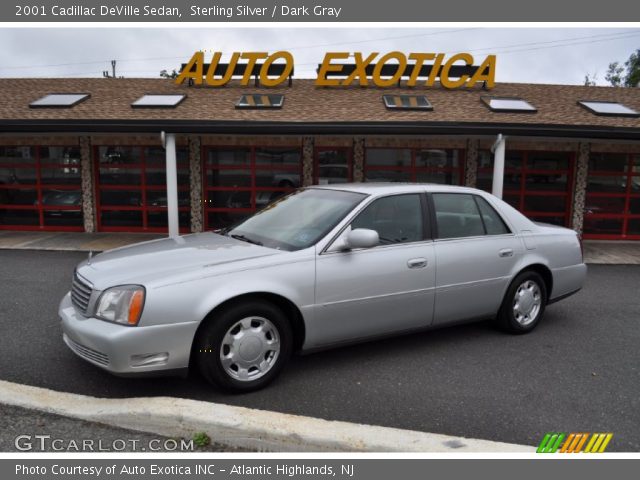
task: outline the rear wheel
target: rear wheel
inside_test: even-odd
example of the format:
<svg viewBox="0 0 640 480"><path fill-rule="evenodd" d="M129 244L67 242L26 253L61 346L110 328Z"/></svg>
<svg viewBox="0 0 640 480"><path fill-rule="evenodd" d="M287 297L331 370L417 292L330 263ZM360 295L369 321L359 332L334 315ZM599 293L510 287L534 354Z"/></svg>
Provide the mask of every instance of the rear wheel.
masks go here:
<svg viewBox="0 0 640 480"><path fill-rule="evenodd" d="M526 271L519 274L512 282L507 291L497 318L499 324L502 328L511 333L520 334L527 333L533 330L542 319L546 305L547 299L547 295L546 286L541 276L537 273L533 271Z"/></svg>
<svg viewBox="0 0 640 480"><path fill-rule="evenodd" d="M195 352L198 368L207 381L217 386L230 391L243 392L260 389L272 381L280 372L291 355L292 345L292 333L288 320L279 308L267 302L259 301L249 301L234 304L215 314L202 329L198 337Z"/></svg>

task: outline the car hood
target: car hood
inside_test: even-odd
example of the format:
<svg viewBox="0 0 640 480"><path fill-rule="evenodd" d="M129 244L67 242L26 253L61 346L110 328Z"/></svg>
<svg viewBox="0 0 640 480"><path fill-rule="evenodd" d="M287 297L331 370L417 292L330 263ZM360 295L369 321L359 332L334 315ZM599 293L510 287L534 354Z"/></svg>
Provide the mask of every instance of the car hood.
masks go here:
<svg viewBox="0 0 640 480"><path fill-rule="evenodd" d="M144 285L156 281L165 283L173 277L177 277L194 270L199 271L221 265L281 254L281 251L252 244L210 232L202 233L150 241L106 251L82 262L77 269L78 273L92 283L96 289L101 290L111 286L131 283Z"/></svg>

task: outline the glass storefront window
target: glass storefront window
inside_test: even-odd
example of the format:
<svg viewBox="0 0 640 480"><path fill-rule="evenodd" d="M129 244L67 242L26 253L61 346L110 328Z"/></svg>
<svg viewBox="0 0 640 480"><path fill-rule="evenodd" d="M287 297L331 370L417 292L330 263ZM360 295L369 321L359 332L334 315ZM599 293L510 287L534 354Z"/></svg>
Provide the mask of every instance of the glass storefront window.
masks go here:
<svg viewBox="0 0 640 480"><path fill-rule="evenodd" d="M80 167L62 167L60 168L42 168L40 171L40 180L42 184L73 185L80 185L81 181Z"/></svg>
<svg viewBox="0 0 640 480"><path fill-rule="evenodd" d="M381 166L388 167L403 167L410 168L412 165L412 153L410 149L392 149L370 148L366 150L366 158L365 162L367 167Z"/></svg>
<svg viewBox="0 0 640 480"><path fill-rule="evenodd" d="M620 197L608 197L588 195L587 194L585 202L585 214L624 214L626 200L624 196Z"/></svg>
<svg viewBox="0 0 640 480"><path fill-rule="evenodd" d="M249 166L251 159L251 150L247 148L238 148L229 150L223 149L209 149L207 153L207 165L212 166Z"/></svg>
<svg viewBox="0 0 640 480"><path fill-rule="evenodd" d="M524 200L524 207L525 211L536 212L548 212L552 213L557 212L564 212L567 207L567 201L565 196L555 195L548 196L532 195L525 195Z"/></svg>
<svg viewBox="0 0 640 480"><path fill-rule="evenodd" d="M585 216L583 230L586 235L591 234L620 236L623 232L623 218L601 218Z"/></svg>
<svg viewBox="0 0 640 480"><path fill-rule="evenodd" d="M252 177L251 170L241 170L233 169L225 170L219 169L221 170L208 170L206 173L206 184L212 186L221 186L233 188L242 187L252 187Z"/></svg>
<svg viewBox="0 0 640 480"><path fill-rule="evenodd" d="M123 165L138 165L142 163L142 149L138 147L118 146L113 147L111 146L103 146L98 148L99 154L99 162L100 166L113 166L115 167Z"/></svg>
<svg viewBox="0 0 640 480"><path fill-rule="evenodd" d="M589 172L596 172L600 171L613 172L626 172L628 164L628 156L624 154L598 153L592 152L589 157Z"/></svg>
<svg viewBox="0 0 640 480"><path fill-rule="evenodd" d="M367 170L365 173L365 182L411 182L411 172L407 171L389 170Z"/></svg>
<svg viewBox="0 0 640 480"><path fill-rule="evenodd" d="M631 218L628 220L627 229L627 234L630 235L640 235L640 218Z"/></svg>
<svg viewBox="0 0 640 480"><path fill-rule="evenodd" d="M0 208L0 225L5 226L34 226L36 227L40 225L40 218L38 210L25 209L15 210L4 208Z"/></svg>
<svg viewBox="0 0 640 480"><path fill-rule="evenodd" d="M79 166L81 160L80 149L77 147L55 146L57 147L40 147L40 160L42 164L54 164L60 166Z"/></svg>
<svg viewBox="0 0 640 480"><path fill-rule="evenodd" d="M255 164L258 165L262 164L267 165L293 165L295 166L300 165L301 159L301 152L299 148L296 147L292 148L255 148Z"/></svg>
<svg viewBox="0 0 640 480"><path fill-rule="evenodd" d="M569 158L565 152L552 152L530 151L527 155L527 170L569 170Z"/></svg>
<svg viewBox="0 0 640 480"><path fill-rule="evenodd" d="M0 146L0 164L35 164L36 160L36 147L24 146Z"/></svg>
<svg viewBox="0 0 640 480"><path fill-rule="evenodd" d="M563 191L567 191L568 183L568 178L567 174L553 173L546 173L544 174L527 174L525 178L526 183L525 188L527 190L544 190Z"/></svg>
<svg viewBox="0 0 640 480"><path fill-rule="evenodd" d="M43 218L44 226L54 227L63 226L74 226L80 228L83 226L83 218L82 211L78 209L79 210L45 210L43 213Z"/></svg>
<svg viewBox="0 0 640 480"><path fill-rule="evenodd" d="M627 176L607 175L608 176L599 175L589 175L587 182L587 191L592 192L599 192L622 193L626 192L627 184Z"/></svg>
<svg viewBox="0 0 640 480"><path fill-rule="evenodd" d="M37 205L38 201L38 193L36 189L15 189L0 189L0 205Z"/></svg>
<svg viewBox="0 0 640 480"><path fill-rule="evenodd" d="M268 169L256 169L255 176L255 186L258 187L296 188L301 187L301 176L299 170L295 171Z"/></svg>
<svg viewBox="0 0 640 480"><path fill-rule="evenodd" d="M416 152L416 168L448 168L455 169L459 168L459 158L457 150L445 149L428 149L424 150L420 150Z"/></svg>

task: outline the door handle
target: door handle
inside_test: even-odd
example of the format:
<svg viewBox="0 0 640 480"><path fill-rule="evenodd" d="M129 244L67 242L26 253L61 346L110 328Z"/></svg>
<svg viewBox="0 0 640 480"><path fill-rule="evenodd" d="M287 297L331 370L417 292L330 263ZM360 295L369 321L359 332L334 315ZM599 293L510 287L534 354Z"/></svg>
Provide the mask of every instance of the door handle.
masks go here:
<svg viewBox="0 0 640 480"><path fill-rule="evenodd" d="M427 266L428 262L426 258L415 258L407 261L407 264L408 268L412 269L419 268L423 268Z"/></svg>
<svg viewBox="0 0 640 480"><path fill-rule="evenodd" d="M505 248L500 250L499 251L498 253L499 257L509 257L513 256L514 251L510 248Z"/></svg>

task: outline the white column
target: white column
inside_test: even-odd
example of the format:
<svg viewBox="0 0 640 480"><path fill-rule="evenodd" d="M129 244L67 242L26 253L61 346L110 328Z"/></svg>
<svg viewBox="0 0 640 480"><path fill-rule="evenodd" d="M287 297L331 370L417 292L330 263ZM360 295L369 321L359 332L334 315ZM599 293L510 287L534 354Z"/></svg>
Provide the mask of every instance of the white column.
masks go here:
<svg viewBox="0 0 640 480"><path fill-rule="evenodd" d="M501 134L499 134L492 148L492 152L494 153L494 167L493 171L492 194L502 199L503 193L504 172L505 164L505 156L506 138Z"/></svg>
<svg viewBox="0 0 640 480"><path fill-rule="evenodd" d="M179 235L178 204L177 171L175 134L165 134L166 163L166 180L167 200L168 222L168 229L169 237L176 237Z"/></svg>

